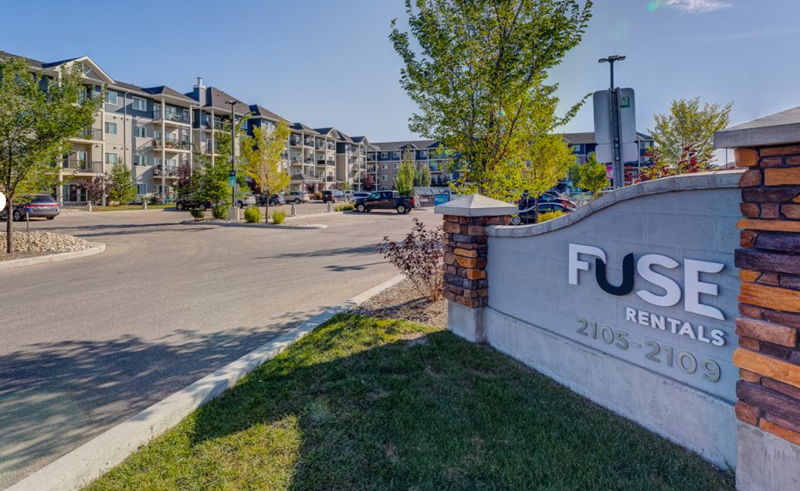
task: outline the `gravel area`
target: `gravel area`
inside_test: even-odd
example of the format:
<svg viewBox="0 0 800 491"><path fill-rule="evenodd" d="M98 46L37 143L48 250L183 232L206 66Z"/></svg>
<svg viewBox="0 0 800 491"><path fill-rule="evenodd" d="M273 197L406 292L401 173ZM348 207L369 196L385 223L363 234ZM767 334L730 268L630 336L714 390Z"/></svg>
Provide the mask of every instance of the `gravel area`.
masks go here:
<svg viewBox="0 0 800 491"><path fill-rule="evenodd" d="M79 251L88 248L88 243L83 239L69 235L46 232L32 232L29 234L25 232L15 231L13 235L14 246L15 252L9 255L5 253L5 246L7 234L4 232L0 232L0 261L4 261L59 253Z"/></svg>
<svg viewBox="0 0 800 491"><path fill-rule="evenodd" d="M419 294L410 280L404 279L403 281L379 294L352 310L355 313L382 318L400 319L422 323L446 329L448 317L446 300L442 298L436 302L431 302Z"/></svg>

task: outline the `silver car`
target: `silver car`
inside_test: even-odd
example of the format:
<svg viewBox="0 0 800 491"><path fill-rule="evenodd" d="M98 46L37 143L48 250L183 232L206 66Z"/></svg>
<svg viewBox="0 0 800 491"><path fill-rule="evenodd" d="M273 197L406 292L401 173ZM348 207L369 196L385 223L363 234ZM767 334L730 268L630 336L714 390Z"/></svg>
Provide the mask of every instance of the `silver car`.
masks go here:
<svg viewBox="0 0 800 491"><path fill-rule="evenodd" d="M254 195L250 193L248 193L240 196L237 200L237 204L239 208L243 208L256 205L256 199Z"/></svg>

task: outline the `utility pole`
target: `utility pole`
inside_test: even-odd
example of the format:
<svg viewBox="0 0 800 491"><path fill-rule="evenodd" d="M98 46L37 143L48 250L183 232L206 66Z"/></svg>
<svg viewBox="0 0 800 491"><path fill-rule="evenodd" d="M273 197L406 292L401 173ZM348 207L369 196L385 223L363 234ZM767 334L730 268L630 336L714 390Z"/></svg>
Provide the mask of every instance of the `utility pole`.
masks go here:
<svg viewBox="0 0 800 491"><path fill-rule="evenodd" d="M625 56L614 55L598 60L598 63L609 63L610 67L610 84L609 95L611 124L613 147L613 188L619 188L624 187L624 176L621 152L621 139L620 128L618 90L615 86L614 79L614 62L626 60Z"/></svg>
<svg viewBox="0 0 800 491"><path fill-rule="evenodd" d="M225 102L231 106L231 149L232 169L231 176L233 180L232 185L232 206L238 218L238 212L236 208L237 183L236 176L235 144L235 114L234 110L236 102L237 101L231 100Z"/></svg>

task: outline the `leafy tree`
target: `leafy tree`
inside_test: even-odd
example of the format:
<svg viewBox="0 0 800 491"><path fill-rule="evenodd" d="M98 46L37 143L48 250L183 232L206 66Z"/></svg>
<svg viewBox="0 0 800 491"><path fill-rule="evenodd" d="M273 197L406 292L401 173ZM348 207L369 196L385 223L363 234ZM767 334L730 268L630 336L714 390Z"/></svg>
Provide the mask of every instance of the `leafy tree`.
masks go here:
<svg viewBox="0 0 800 491"><path fill-rule="evenodd" d="M363 183L366 191L370 191L374 189L375 183L374 179L372 175L372 174L367 173L365 176Z"/></svg>
<svg viewBox="0 0 800 491"><path fill-rule="evenodd" d="M228 182L230 166L223 161L215 165L208 156L199 152L195 152L194 156L194 160L196 167L195 175L198 197L202 199L210 201L216 207L228 208L231 204L231 188Z"/></svg>
<svg viewBox="0 0 800 491"><path fill-rule="evenodd" d="M276 128L271 131L257 127L253 128L253 137L245 136L242 143L242 162L244 171L262 191L269 196L273 192L278 192L289 185L291 177L281 166L282 156L290 131L288 124L284 121L280 121ZM269 204L267 199L265 221L269 221Z"/></svg>
<svg viewBox="0 0 800 491"><path fill-rule="evenodd" d="M410 129L426 137L437 139L452 151L457 179L452 185L460 193L478 192L502 200L519 197L524 163L529 145L539 137L549 134L574 116L582 102L569 109L563 117L556 117L554 109L558 101L554 94L558 86L546 84L549 69L559 64L565 53L579 43L590 18L591 0L471 0L405 0L410 32L401 32L393 20L390 38L396 51L402 57L401 85L421 110L411 118Z"/></svg>
<svg viewBox="0 0 800 491"><path fill-rule="evenodd" d="M643 169L640 175L641 180L645 181L682 174L704 172L707 170L709 163L714 156L710 154L700 154L694 146L689 145L682 150L676 164L671 164L664 158L660 148L650 149L647 154L650 158L653 164Z"/></svg>
<svg viewBox="0 0 800 491"><path fill-rule="evenodd" d="M111 188L111 183L108 174L104 173L103 174L94 176L91 181L79 183L79 186L85 190L87 199L92 205L96 205L108 197L109 191Z"/></svg>
<svg viewBox="0 0 800 491"><path fill-rule="evenodd" d="M137 190L133 183L133 177L132 170L125 165L123 161L118 161L112 168L109 177L109 188L108 195L111 201L116 201L121 205L126 204L135 199Z"/></svg>
<svg viewBox="0 0 800 491"><path fill-rule="evenodd" d="M429 187L431 184L431 175L430 166L427 164L423 164L416 172L414 178L414 183L415 187Z"/></svg>
<svg viewBox="0 0 800 491"><path fill-rule="evenodd" d="M179 166L177 172L177 181L176 183L177 193L179 197L185 197L193 195L197 192L197 181L190 165L188 162L182 162Z"/></svg>
<svg viewBox="0 0 800 491"><path fill-rule="evenodd" d="M394 179L394 189L402 196L411 196L413 193L415 178L415 168L412 151L405 151L402 158L398 172Z"/></svg>
<svg viewBox="0 0 800 491"><path fill-rule="evenodd" d="M71 68L59 67L62 76L55 79L33 72L25 60L0 54L0 189L6 196L9 209L13 208L15 202L33 194L52 188L60 170L54 163L72 148L69 139L80 135L84 129L93 123L95 115L102 105L104 94L99 92L99 97L82 97L86 89L81 80L82 74L80 64L74 64ZM12 231L13 227L12 213L8 213L6 227L7 235L6 252L13 253Z"/></svg>
<svg viewBox="0 0 800 491"><path fill-rule="evenodd" d="M710 162L714 153L713 137L714 133L727 127L730 121L730 113L733 102L725 105L703 103L702 108L699 97L690 100L678 99L673 101L667 114L654 114L655 128L650 131L656 144L657 154L653 155L655 164L659 166L667 166L678 168L681 162L685 162L694 157L701 166L707 166Z"/></svg>
<svg viewBox="0 0 800 491"><path fill-rule="evenodd" d="M604 189L611 184L607 177L607 170L606 165L596 161L595 155L593 152L587 160L587 162L580 167L579 174L579 186L594 194Z"/></svg>

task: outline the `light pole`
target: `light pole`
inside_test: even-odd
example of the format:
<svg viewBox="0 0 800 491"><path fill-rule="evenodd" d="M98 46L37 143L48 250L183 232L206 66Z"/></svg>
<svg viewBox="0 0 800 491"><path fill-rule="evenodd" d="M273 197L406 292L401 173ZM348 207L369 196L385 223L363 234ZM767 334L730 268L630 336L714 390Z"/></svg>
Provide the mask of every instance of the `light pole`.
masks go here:
<svg viewBox="0 0 800 491"><path fill-rule="evenodd" d="M229 100L225 102L231 106L231 158L232 167L231 178L233 179L232 186L232 204L233 210L236 214L238 222L238 212L236 209L236 200L237 188L236 171L235 148L235 114L234 110L236 102L235 100Z"/></svg>
<svg viewBox="0 0 800 491"><path fill-rule="evenodd" d="M618 91L615 87L614 78L614 62L626 60L626 56L613 55L598 60L598 63L609 63L610 67L610 81L609 98L611 123L613 146L613 188L619 188L624 187L624 175L622 163L620 125L619 114Z"/></svg>

